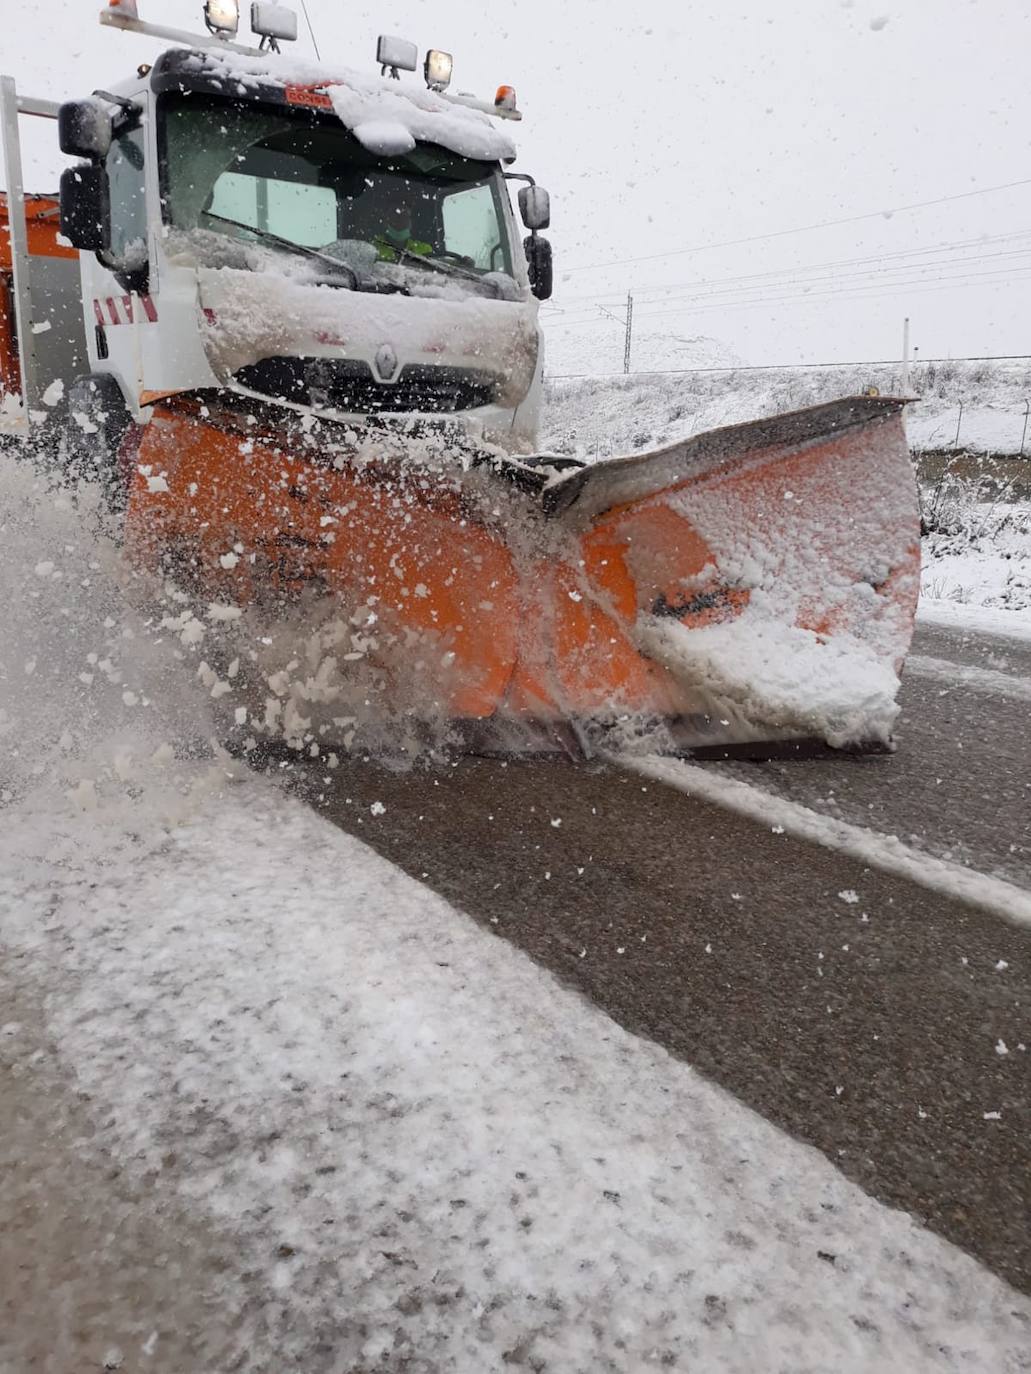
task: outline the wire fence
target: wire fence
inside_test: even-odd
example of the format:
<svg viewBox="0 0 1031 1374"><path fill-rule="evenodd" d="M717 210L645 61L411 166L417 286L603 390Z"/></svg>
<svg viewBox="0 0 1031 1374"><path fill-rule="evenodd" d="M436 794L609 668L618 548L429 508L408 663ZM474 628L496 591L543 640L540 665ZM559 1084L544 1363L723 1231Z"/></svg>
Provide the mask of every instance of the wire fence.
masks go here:
<svg viewBox="0 0 1031 1374"><path fill-rule="evenodd" d="M779 364L741 365L671 369L632 369L627 372L621 371L581 373L546 373L547 380L562 380L649 376L744 373L774 371L811 371L836 368L889 367L902 367L898 358L893 359ZM967 357L937 358L921 358L910 363L910 367L915 373L926 366L959 363L1021 361L1031 363L1031 355L978 355Z"/></svg>

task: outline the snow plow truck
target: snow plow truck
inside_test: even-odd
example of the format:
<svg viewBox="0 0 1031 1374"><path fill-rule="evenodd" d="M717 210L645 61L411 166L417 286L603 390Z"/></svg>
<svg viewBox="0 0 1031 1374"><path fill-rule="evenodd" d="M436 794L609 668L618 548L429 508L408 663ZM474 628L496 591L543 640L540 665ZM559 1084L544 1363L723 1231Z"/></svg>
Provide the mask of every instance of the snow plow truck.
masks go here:
<svg viewBox="0 0 1031 1374"><path fill-rule="evenodd" d="M207 0L205 34L187 35L141 19L134 0L112 0L100 22L168 40L168 49L129 78L60 105L20 94L12 77L0 77L0 119L8 190L0 206L0 427L53 450L66 473L100 482L120 519L127 558L230 614L305 608L324 632L302 695L313 709L327 681L370 706L370 685L396 714L443 723L467 749L562 748L579 755L652 729L670 750L756 753L817 742L837 748L887 747L918 594L920 523L899 398L859 396L697 435L658 450L589 464L537 452L544 355L537 306L552 290L549 195L527 174L513 171L516 93L503 85L492 101L450 92L451 56L431 49L418 82L415 45L383 36L370 72L299 62L279 48L296 35L296 16L280 4L250 7L258 47L239 44L236 0ZM53 119L68 166L56 197L27 197L20 182L19 117Z"/></svg>

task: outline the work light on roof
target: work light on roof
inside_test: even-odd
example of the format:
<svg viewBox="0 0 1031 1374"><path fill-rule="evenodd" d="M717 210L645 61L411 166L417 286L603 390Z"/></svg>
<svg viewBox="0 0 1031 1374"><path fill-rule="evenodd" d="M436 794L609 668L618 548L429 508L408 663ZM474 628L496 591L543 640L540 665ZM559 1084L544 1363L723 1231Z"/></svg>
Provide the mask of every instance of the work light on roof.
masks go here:
<svg viewBox="0 0 1031 1374"><path fill-rule="evenodd" d="M426 83L429 89L436 91L444 91L450 83L452 74L453 59L451 54L438 50L431 49L427 52L424 67L424 74Z"/></svg>
<svg viewBox="0 0 1031 1374"><path fill-rule="evenodd" d="M275 44L279 41L296 41L298 29L297 15L294 11L282 5L271 3L264 3L260 0L252 0L251 9L251 30L265 41Z"/></svg>
<svg viewBox="0 0 1031 1374"><path fill-rule="evenodd" d="M239 22L239 0L205 0L204 11L205 22L210 31L220 36L231 37L237 33Z"/></svg>
<svg viewBox="0 0 1031 1374"><path fill-rule="evenodd" d="M415 43L396 37L380 35L377 41L377 50L376 59L380 66L384 75L388 74L399 80L399 70L416 71L418 63L418 49Z"/></svg>

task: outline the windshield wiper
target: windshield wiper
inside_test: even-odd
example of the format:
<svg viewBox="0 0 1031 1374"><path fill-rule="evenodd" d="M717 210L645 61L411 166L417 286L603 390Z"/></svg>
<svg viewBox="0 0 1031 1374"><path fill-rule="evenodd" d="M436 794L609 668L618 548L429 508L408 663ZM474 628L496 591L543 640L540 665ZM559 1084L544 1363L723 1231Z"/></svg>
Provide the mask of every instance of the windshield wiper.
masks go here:
<svg viewBox="0 0 1031 1374"><path fill-rule="evenodd" d="M358 289L358 277L356 272L341 260L314 248L300 244L280 236L271 231L253 226L209 211L204 211L205 217L244 230L261 240L322 262L338 271L342 271L349 276L352 289Z"/></svg>
<svg viewBox="0 0 1031 1374"><path fill-rule="evenodd" d="M473 281L479 284L484 284L484 278L478 274L445 261L413 253L409 250L391 244L391 248L398 256L398 261L403 260L427 267L444 275L455 276ZM496 282L489 283L496 296L500 294Z"/></svg>

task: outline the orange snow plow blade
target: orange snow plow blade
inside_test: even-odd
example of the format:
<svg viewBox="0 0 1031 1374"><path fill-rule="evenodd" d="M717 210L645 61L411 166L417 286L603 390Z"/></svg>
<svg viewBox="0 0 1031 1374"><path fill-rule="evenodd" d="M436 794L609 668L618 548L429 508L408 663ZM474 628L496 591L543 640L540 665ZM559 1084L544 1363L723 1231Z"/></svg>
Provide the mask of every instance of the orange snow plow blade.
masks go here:
<svg viewBox="0 0 1031 1374"><path fill-rule="evenodd" d="M292 648L288 678L272 675L266 716L249 722L303 743L328 719L361 730L364 713L443 725L469 749L507 750L545 743L589 752L596 741L631 742L643 734L650 748L720 750L740 745L755 753L783 741L821 741L835 747L885 746L889 742L901 666L911 638L919 583L919 525L916 490L902 424L902 400L855 398L710 432L647 454L601 462L563 475L541 460L479 459L464 465L439 444L440 458L370 429L348 453L300 431L289 434L187 404L165 405L122 457L132 464L126 538L135 560L193 586L224 617L282 616L291 599L304 606L303 652Z"/></svg>

